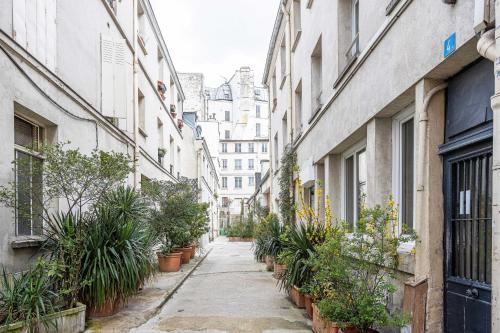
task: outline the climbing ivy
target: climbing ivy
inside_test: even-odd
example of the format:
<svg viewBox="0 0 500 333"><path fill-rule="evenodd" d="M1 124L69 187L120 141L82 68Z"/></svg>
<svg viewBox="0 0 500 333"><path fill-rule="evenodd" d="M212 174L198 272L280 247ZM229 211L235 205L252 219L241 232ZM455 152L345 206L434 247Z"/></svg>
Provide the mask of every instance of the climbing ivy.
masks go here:
<svg viewBox="0 0 500 333"><path fill-rule="evenodd" d="M285 224L291 223L293 218L294 212L293 191L292 193L293 183L293 174L296 168L296 153L290 147L286 147L283 153L281 160L281 166L279 178L279 185L280 189L279 196L279 208L281 217Z"/></svg>

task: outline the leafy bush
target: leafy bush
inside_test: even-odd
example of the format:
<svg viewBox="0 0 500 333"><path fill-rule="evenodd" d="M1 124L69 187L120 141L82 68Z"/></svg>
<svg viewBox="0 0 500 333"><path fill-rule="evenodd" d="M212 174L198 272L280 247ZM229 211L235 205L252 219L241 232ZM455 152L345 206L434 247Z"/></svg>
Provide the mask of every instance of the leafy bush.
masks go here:
<svg viewBox="0 0 500 333"><path fill-rule="evenodd" d="M46 318L47 315L57 311L60 309L59 295L53 291L53 276L46 262L39 260L31 269L25 272L14 275L10 275L3 271L0 283L0 326L10 324L21 321L30 333L39 331L42 326L46 328L52 327L57 328L55 322Z"/></svg>
<svg viewBox="0 0 500 333"><path fill-rule="evenodd" d="M388 296L394 293L396 289L392 282L395 276L398 265L398 258L397 249L402 243L415 240L416 235L400 236L396 232L397 220L397 214L392 201L384 208L378 206L372 209L363 209L361 213L354 232L348 235L343 232L338 232L325 243L318 248L318 254L315 265L315 280L321 288L317 288L315 296L319 301L318 306L322 314L330 320L340 323L348 324L356 327L362 332L366 332L370 328L392 326L400 327L405 323L407 318L402 314L395 312L391 313L387 309Z"/></svg>
<svg viewBox="0 0 500 333"><path fill-rule="evenodd" d="M153 273L152 250L153 238L148 232L145 219L146 213L146 208L138 193L130 188L120 188L107 195L101 204L97 206L91 219L87 222L87 226L80 278L83 285L80 291L80 299L92 309L96 309L108 302L122 301L137 292L138 287L144 283Z"/></svg>
<svg viewBox="0 0 500 333"><path fill-rule="evenodd" d="M269 234L266 240L264 250L265 254L273 257L277 259L278 256L283 250L282 234L285 232L285 228L279 221L277 217L274 215L270 218L269 225Z"/></svg>

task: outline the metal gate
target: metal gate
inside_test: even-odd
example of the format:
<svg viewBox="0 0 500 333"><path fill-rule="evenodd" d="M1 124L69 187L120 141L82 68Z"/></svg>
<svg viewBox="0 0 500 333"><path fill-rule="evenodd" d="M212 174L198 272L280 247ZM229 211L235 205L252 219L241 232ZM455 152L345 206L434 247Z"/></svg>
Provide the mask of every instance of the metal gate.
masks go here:
<svg viewBox="0 0 500 333"><path fill-rule="evenodd" d="M445 156L444 163L445 232L445 328L446 332L486 333L491 331L491 292L492 208L491 204L492 188L492 157L491 142Z"/></svg>

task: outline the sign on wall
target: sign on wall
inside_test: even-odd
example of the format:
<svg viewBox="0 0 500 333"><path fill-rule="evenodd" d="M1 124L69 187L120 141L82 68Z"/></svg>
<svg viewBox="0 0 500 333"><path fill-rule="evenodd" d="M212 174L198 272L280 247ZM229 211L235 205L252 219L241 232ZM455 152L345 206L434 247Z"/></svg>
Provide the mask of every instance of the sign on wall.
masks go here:
<svg viewBox="0 0 500 333"><path fill-rule="evenodd" d="M453 53L456 49L456 33L454 33L444 41L444 58L446 58Z"/></svg>

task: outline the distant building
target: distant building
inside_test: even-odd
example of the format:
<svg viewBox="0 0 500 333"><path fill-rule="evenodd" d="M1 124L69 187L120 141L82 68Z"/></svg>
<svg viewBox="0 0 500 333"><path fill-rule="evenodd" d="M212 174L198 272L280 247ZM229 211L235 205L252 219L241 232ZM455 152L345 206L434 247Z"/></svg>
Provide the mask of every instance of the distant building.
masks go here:
<svg viewBox="0 0 500 333"><path fill-rule="evenodd" d="M248 67L241 67L230 79L219 87L206 89L207 108L203 120L207 122L214 121L219 122L218 135L218 149L220 165L222 220L224 224L230 223L232 219L240 216L242 212L246 215L246 202L255 191L256 181L256 173L261 173L261 160L269 160L269 137L268 133L269 119L268 94L266 89L255 85L253 71Z"/></svg>

